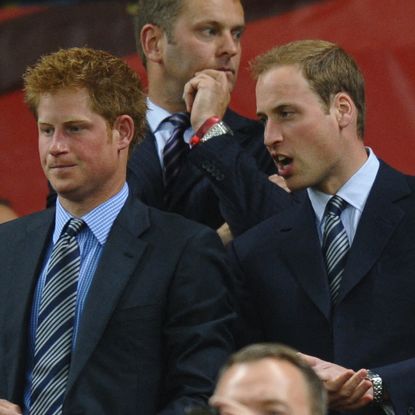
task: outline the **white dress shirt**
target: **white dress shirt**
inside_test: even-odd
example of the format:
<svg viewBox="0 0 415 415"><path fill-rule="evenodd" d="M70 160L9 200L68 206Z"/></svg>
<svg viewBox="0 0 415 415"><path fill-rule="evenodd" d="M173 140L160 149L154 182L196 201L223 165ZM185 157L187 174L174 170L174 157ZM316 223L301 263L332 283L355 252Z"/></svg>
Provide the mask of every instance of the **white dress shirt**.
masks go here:
<svg viewBox="0 0 415 415"><path fill-rule="evenodd" d="M171 113L162 108L155 104L147 97L147 105L148 109L146 115L148 124L156 139L156 145L157 151L161 166L163 167L163 151L166 144L168 140L171 136L173 128L173 124L165 120L172 115ZM193 129L190 126L184 133L183 137L185 142L189 143L194 133Z"/></svg>

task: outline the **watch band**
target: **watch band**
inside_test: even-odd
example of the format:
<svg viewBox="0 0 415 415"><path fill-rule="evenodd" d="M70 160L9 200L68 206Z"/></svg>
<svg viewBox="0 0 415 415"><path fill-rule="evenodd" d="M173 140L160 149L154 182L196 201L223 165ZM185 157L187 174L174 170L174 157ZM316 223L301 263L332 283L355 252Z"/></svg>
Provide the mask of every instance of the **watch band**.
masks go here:
<svg viewBox="0 0 415 415"><path fill-rule="evenodd" d="M221 119L217 116L213 116L209 118L208 118L197 131L195 135L200 138L202 138L213 125L221 121Z"/></svg>
<svg viewBox="0 0 415 415"><path fill-rule="evenodd" d="M382 404L383 402L383 385L382 378L377 374L369 370L366 378L372 382L373 390L373 402L376 404Z"/></svg>
<svg viewBox="0 0 415 415"><path fill-rule="evenodd" d="M229 134L233 135L233 133L229 126L223 121L220 121L211 126L207 131L201 138L201 142L205 142L212 138L213 137L225 134Z"/></svg>
<svg viewBox="0 0 415 415"><path fill-rule="evenodd" d="M197 145L197 144L206 142L207 141L211 138L217 136L225 134L228 134L233 135L233 132L229 126L223 121L218 121L209 127L206 131L203 136L198 136L200 135L196 134L191 138L190 143L192 147ZM199 129L198 134L200 130L201 129ZM208 121L211 120L210 118Z"/></svg>

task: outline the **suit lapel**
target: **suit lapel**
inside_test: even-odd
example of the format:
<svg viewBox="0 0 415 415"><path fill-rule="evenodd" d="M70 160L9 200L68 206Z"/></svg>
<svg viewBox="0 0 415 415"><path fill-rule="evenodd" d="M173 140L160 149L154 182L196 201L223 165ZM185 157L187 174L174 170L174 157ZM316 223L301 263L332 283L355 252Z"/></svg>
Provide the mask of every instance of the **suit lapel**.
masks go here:
<svg viewBox="0 0 415 415"><path fill-rule="evenodd" d="M114 223L104 249L84 306L76 344L72 359L72 363L67 386L67 392L73 386L86 363L100 340L108 322L109 321L126 286L146 248L146 243L139 239L139 235L147 229L150 225L147 208L138 201L130 197Z"/></svg>
<svg viewBox="0 0 415 415"><path fill-rule="evenodd" d="M187 196L195 186L195 184L203 179L203 172L192 165L189 160L186 160L180 172L175 181L172 192L172 196L170 202L169 208L174 210L174 208L176 205L182 198Z"/></svg>
<svg viewBox="0 0 415 415"><path fill-rule="evenodd" d="M390 238L396 228L403 218L404 213L398 206L394 204L394 201L406 196L411 192L402 174L381 163L380 169L372 189L370 193L359 223L357 230L348 258L342 283L340 288L338 300L340 303L354 287L367 275L370 270L378 260Z"/></svg>
<svg viewBox="0 0 415 415"><path fill-rule="evenodd" d="M155 137L149 128L143 140L140 144L136 145L129 160L128 165L127 179L132 192L147 204L160 208L163 206L163 198L164 190L163 177L159 158L158 157L155 141Z"/></svg>
<svg viewBox="0 0 415 415"><path fill-rule="evenodd" d="M281 257L307 295L327 319L330 319L330 304L328 284L315 221L315 215L308 198L298 209L296 215L291 215L289 221L285 221L284 225L280 227L279 232L287 235L278 240Z"/></svg>
<svg viewBox="0 0 415 415"><path fill-rule="evenodd" d="M26 361L23 357L27 355L30 313L34 290L44 255L44 250L50 237L53 228L54 210L49 210L36 217L34 221L29 225L16 246L16 256L11 266L13 273L13 281L10 285L10 289L6 297L7 305L5 310L12 310L5 319L4 334L7 342L6 371L8 375L8 386L12 396L20 401ZM16 334L16 327L19 332Z"/></svg>

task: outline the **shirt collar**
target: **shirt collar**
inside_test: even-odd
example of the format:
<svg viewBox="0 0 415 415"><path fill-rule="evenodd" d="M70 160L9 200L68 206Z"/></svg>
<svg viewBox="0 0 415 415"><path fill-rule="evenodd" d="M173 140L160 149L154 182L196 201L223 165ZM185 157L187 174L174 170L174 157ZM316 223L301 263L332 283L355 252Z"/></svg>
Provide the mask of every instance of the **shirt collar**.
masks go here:
<svg viewBox="0 0 415 415"><path fill-rule="evenodd" d="M148 98L147 99L147 120L150 127L153 133L159 130L162 126L163 121L167 118L172 115L172 114L164 109L157 105Z"/></svg>
<svg viewBox="0 0 415 415"><path fill-rule="evenodd" d="M345 200L352 207L362 212L376 177L380 165L379 161L370 147L365 147L369 157L355 174L338 190L337 194ZM329 200L333 195L326 194L313 188L306 188L313 208L320 223L322 220L326 206Z"/></svg>
<svg viewBox="0 0 415 415"><path fill-rule="evenodd" d="M82 217L81 218L86 224L101 245L105 244L112 225L118 215L126 200L129 192L127 183L124 183L122 189L115 195ZM59 238L65 225L73 216L63 208L58 197L56 202L55 223L55 228L53 234L53 243L55 244Z"/></svg>

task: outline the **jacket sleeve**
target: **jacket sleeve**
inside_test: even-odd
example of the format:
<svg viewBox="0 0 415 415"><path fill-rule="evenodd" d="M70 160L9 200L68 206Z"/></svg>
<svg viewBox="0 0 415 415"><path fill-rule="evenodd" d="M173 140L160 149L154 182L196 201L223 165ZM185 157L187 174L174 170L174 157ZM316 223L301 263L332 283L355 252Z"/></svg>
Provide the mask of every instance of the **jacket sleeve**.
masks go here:
<svg viewBox="0 0 415 415"><path fill-rule="evenodd" d="M289 193L269 180L267 174L260 170L255 159L242 148L231 135L216 136L205 143L197 145L191 150L190 159L209 179L215 192L219 199L221 212L235 237L276 213L301 201L301 197Z"/></svg>

